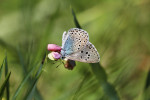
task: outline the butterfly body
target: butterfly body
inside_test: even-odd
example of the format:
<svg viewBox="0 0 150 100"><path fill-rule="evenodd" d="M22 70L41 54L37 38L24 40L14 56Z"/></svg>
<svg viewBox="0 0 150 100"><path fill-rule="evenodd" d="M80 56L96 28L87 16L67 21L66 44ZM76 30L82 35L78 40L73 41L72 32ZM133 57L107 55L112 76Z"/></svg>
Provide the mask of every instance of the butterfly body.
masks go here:
<svg viewBox="0 0 150 100"><path fill-rule="evenodd" d="M61 51L62 59L68 59L82 62L91 63L95 63L100 61L100 58L98 53L96 49L93 44L89 42L89 36L87 32L81 29L77 28L73 28L68 31L69 32L65 32L63 33L62 42L62 49Z"/></svg>

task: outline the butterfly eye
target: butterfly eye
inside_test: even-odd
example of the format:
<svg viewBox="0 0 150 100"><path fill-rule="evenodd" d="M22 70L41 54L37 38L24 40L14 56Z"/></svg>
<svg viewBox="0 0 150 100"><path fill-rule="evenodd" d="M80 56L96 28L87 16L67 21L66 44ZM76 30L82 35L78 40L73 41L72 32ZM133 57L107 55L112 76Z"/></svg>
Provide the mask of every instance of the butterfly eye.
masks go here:
<svg viewBox="0 0 150 100"><path fill-rule="evenodd" d="M65 59L64 55L62 58L63 59Z"/></svg>

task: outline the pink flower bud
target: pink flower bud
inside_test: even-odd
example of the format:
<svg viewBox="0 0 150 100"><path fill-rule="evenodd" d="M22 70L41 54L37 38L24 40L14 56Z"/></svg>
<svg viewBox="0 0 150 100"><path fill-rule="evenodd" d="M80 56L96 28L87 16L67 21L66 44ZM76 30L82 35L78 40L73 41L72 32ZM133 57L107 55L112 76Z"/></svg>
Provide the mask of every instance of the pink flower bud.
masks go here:
<svg viewBox="0 0 150 100"><path fill-rule="evenodd" d="M51 60L56 60L61 58L61 54L60 54L57 52L52 52L48 54L48 58Z"/></svg>
<svg viewBox="0 0 150 100"><path fill-rule="evenodd" d="M61 56L62 55L57 52L52 52L52 56L56 59L60 59Z"/></svg>
<svg viewBox="0 0 150 100"><path fill-rule="evenodd" d="M49 52L50 51L61 51L61 47L55 44L48 44L47 48Z"/></svg>

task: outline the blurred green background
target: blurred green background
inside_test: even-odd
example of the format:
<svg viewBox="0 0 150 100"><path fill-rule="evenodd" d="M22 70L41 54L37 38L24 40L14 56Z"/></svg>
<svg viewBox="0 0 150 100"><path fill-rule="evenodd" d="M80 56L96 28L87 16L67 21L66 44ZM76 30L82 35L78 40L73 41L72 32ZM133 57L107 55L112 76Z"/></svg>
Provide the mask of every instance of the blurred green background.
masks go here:
<svg viewBox="0 0 150 100"><path fill-rule="evenodd" d="M60 65L57 69L56 67L59 63L52 64L52 61L46 59L44 65L40 65L48 43L53 43L61 46L62 36L63 32L75 27L73 17L71 11L71 6L74 10L77 18L82 28L88 32L90 37L90 41L95 45L100 55L101 59L100 63L106 72L107 73L108 81L116 90L120 100L150 100L150 73L150 50L150 0L115 0L117 1L109 0L0 0L0 65L2 64L7 52L7 64L5 62L5 67L3 66L2 72L0 76L0 88L5 80L4 69L5 68L8 63L8 72L12 71L9 80L9 98L12 99L16 96L16 100L21 100L25 99L32 100L108 100L108 98L105 94L90 68L89 64L77 62L77 66L72 71L65 69L63 65ZM7 100L8 93L5 92L3 96L3 100ZM19 92L16 92L20 86Z"/></svg>

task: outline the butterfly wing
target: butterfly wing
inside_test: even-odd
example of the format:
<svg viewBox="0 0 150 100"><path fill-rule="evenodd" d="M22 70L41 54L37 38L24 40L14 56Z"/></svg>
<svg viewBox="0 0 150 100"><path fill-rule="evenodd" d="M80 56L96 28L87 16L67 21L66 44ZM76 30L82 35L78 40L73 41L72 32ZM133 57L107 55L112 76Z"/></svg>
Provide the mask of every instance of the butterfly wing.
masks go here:
<svg viewBox="0 0 150 100"><path fill-rule="evenodd" d="M89 37L87 32L81 29L75 28L73 28L69 30L67 36L65 32L63 35L62 49L68 54L68 55L76 52L80 51L85 48L86 45L89 40Z"/></svg>
<svg viewBox="0 0 150 100"><path fill-rule="evenodd" d="M80 51L67 56L66 59L75 60L76 61L88 63L96 63L100 61L100 57L99 54L96 49L92 43L88 42L86 46L83 50Z"/></svg>
<svg viewBox="0 0 150 100"><path fill-rule="evenodd" d="M67 32L65 30L62 36L62 45L64 45L65 39L67 35Z"/></svg>

